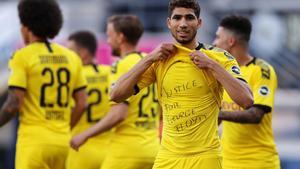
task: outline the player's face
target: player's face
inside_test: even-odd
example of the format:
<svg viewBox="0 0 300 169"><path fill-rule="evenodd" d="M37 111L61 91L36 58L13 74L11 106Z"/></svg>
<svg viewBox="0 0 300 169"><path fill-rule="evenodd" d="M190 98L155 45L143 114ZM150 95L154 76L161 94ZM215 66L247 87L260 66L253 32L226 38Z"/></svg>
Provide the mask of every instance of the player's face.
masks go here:
<svg viewBox="0 0 300 169"><path fill-rule="evenodd" d="M198 28L200 28L201 24L201 19L198 19L194 12L194 10L190 8L183 8L179 7L181 8L175 8L171 16L167 21L168 27L176 41L182 44L188 44L194 41L197 33Z"/></svg>
<svg viewBox="0 0 300 169"><path fill-rule="evenodd" d="M107 37L107 41L110 46L111 46L112 50L112 55L116 56L120 56L120 33L119 33L115 31L113 23L109 23L108 22L106 31Z"/></svg>
<svg viewBox="0 0 300 169"><path fill-rule="evenodd" d="M221 48L229 52L230 52L232 44L231 46L231 43L232 33L226 29L220 26L217 31L216 34L215 40L213 41L213 45L219 48Z"/></svg>

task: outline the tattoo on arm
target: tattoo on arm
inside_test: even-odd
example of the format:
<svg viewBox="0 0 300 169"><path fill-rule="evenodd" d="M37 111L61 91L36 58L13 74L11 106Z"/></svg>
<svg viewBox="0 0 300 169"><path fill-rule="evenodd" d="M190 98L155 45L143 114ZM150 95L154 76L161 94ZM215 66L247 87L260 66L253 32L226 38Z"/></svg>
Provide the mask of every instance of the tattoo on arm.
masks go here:
<svg viewBox="0 0 300 169"><path fill-rule="evenodd" d="M257 124L259 124L263 117L265 113L264 110L261 109L257 107L251 107L251 108L241 111L236 111L232 112L222 111L219 113L219 120L223 120L228 121L240 123Z"/></svg>
<svg viewBox="0 0 300 169"><path fill-rule="evenodd" d="M13 89L9 91L8 96L0 111L0 127L2 126L12 119L16 114L19 110L21 104L21 100L23 95L19 93L18 89Z"/></svg>

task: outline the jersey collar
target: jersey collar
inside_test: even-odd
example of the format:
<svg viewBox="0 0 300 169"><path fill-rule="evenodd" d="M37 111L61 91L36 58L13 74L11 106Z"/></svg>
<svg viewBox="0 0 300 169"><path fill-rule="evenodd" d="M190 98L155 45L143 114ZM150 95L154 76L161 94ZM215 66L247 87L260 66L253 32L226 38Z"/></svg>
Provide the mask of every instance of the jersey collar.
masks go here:
<svg viewBox="0 0 300 169"><path fill-rule="evenodd" d="M202 43L198 42L198 46L194 49L197 50L201 50L199 49L204 48L204 45Z"/></svg>
<svg viewBox="0 0 300 169"><path fill-rule="evenodd" d="M253 63L254 64L256 60L256 57L252 57L254 58L244 66L248 66Z"/></svg>

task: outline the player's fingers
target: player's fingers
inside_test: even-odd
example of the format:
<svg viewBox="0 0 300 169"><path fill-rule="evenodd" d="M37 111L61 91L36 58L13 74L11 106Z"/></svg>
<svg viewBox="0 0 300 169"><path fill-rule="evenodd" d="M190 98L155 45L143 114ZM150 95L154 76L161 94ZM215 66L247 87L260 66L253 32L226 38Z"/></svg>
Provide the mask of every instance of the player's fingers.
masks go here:
<svg viewBox="0 0 300 169"><path fill-rule="evenodd" d="M193 60L197 59L197 57L198 57L196 53L193 52L189 54L190 58Z"/></svg>
<svg viewBox="0 0 300 169"><path fill-rule="evenodd" d="M172 56L172 52L167 50L162 50L160 53L160 59L165 59L169 57L171 54Z"/></svg>
<svg viewBox="0 0 300 169"><path fill-rule="evenodd" d="M192 55L190 55L191 60L194 61L194 58L196 58Z"/></svg>
<svg viewBox="0 0 300 169"><path fill-rule="evenodd" d="M71 148L72 148L77 151L78 151L78 147L76 143L77 142L73 140L72 139L70 144Z"/></svg>
<svg viewBox="0 0 300 169"><path fill-rule="evenodd" d="M167 57L171 55L172 53L172 51L166 50L162 50L161 53L162 57Z"/></svg>
<svg viewBox="0 0 300 169"><path fill-rule="evenodd" d="M74 150L78 151L79 147L78 145L74 145L73 148Z"/></svg>
<svg viewBox="0 0 300 169"><path fill-rule="evenodd" d="M70 145L72 149L76 150L75 147L74 143L72 141Z"/></svg>
<svg viewBox="0 0 300 169"><path fill-rule="evenodd" d="M176 52L176 47L172 44L164 44L162 47L162 51L170 53L168 54L170 55L175 52Z"/></svg>
<svg viewBox="0 0 300 169"><path fill-rule="evenodd" d="M198 57L199 59L206 56L205 54L199 51L195 51L189 54L191 58L192 57Z"/></svg>
<svg viewBox="0 0 300 169"><path fill-rule="evenodd" d="M197 56L193 56L193 61L199 63L200 62L200 58Z"/></svg>
<svg viewBox="0 0 300 169"><path fill-rule="evenodd" d="M172 44L172 55L175 55L177 53L177 49L175 45Z"/></svg>

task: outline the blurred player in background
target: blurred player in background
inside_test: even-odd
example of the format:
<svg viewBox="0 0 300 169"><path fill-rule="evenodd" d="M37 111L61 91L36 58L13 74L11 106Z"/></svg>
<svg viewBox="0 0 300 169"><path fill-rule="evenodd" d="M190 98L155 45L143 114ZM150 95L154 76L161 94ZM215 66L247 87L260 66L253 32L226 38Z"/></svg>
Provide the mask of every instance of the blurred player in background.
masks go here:
<svg viewBox="0 0 300 169"><path fill-rule="evenodd" d="M61 11L55 0L21 0L18 5L18 11L21 24L21 33L26 46L15 52L9 63L9 67L11 72L8 83L9 89L9 94L7 99L1 110L0 117L0 124L1 126L7 122L19 112L19 119L20 123L18 131L16 159L16 169L64 169L66 159L68 151L70 136L70 122L71 127L75 125L84 111L86 92L85 94L86 81L83 75L81 59L75 53L55 43L48 42L48 39L52 39L58 34L63 22ZM70 103L72 96L75 101L75 106L72 113Z"/></svg>
<svg viewBox="0 0 300 169"><path fill-rule="evenodd" d="M240 72L239 67L236 61L233 57L223 50L217 49L210 45L206 45L198 42L196 38L197 30L201 27L200 10L200 6L196 0L171 0L169 4L169 16L167 20L167 24L177 44L162 44L138 63L127 73L119 79L113 88L111 94L111 99L115 101L121 101L133 94L153 83L157 81L158 89L158 97L163 109L163 129L161 146L153 168L158 169L222 169L221 162L220 142L218 134L218 126L217 121L223 92L223 88L229 93L231 97L243 107L247 107L252 105L252 98L251 93Z"/></svg>
<svg viewBox="0 0 300 169"><path fill-rule="evenodd" d="M98 122L99 120L105 116L109 109L109 102L108 93L109 81L110 67L103 65L98 65L94 62L94 58L96 53L97 47L97 42L96 38L94 34L88 31L79 31L70 35L68 41L67 46L78 54L82 60L84 66L83 71L88 84L86 89L88 97L87 102L88 103L86 111L72 131L72 137L82 132ZM67 169L101 169L101 164L106 154L109 147L109 143L111 135L111 131L108 131L103 133L88 140L86 144L82 146L80 150L77 152L72 149L70 149L67 161Z"/></svg>
<svg viewBox="0 0 300 169"><path fill-rule="evenodd" d="M272 117L274 106L274 101L275 91L277 87L277 79L276 74L273 68L270 64L263 60L252 56L248 53L251 30L251 23L247 17L231 15L226 17L221 20L219 27L216 33L216 38L213 44L228 51L235 57L241 67L241 69L253 92L254 98L254 102L253 106L244 109L232 101L226 92L224 96L222 104L222 111L220 112L219 119L223 121L222 147L223 149L223 165L224 169L248 169L252 168L259 169L280 169L280 164L279 159L275 144L272 128Z"/></svg>
<svg viewBox="0 0 300 169"><path fill-rule="evenodd" d="M95 125L72 139L72 147L77 149L88 139L104 132L115 126L114 133L112 138L109 152L102 166L102 169L151 169L153 165L155 157L157 153L159 145L157 122L158 105L155 93L154 85L153 85L146 88L136 95L121 103L111 103L111 108L108 114ZM119 77L130 70L137 62L143 58L145 54L137 51L137 44L143 32L143 27L138 17L131 15L118 15L108 18L107 29L108 42L112 48L113 55L117 56L121 56L121 59L112 65L111 84L113 85Z"/></svg>

